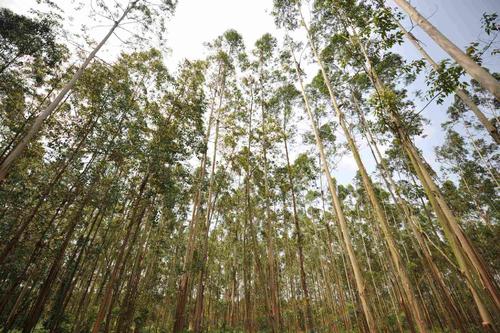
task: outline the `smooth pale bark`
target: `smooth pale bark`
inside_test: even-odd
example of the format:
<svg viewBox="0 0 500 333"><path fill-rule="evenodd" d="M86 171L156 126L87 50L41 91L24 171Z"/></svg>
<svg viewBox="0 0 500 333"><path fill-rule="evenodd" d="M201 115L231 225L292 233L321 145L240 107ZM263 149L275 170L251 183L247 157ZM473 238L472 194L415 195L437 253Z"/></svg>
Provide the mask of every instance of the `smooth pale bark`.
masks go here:
<svg viewBox="0 0 500 333"><path fill-rule="evenodd" d="M326 71L325 67L313 41L310 31L302 15L301 11L301 22L307 34L308 41L317 63L320 67L323 79L326 86L335 112L338 119L338 122L342 129L348 142L349 147L352 153L361 176L364 188L366 191L371 204L375 212L375 216L382 230L392 260L393 266L402 285L405 297L411 308L413 317L420 332L428 332L427 326L421 306L416 298L409 278L393 237L385 214L377 197L370 177L367 172L356 144L345 121L345 117L338 104Z"/></svg>
<svg viewBox="0 0 500 333"><path fill-rule="evenodd" d="M443 277L436 264L420 230L418 219L413 213L408 203L401 196L399 189L391 175L388 167L378 147L378 145L370 129L367 124L362 111L355 100L356 107L371 151L378 167L381 175L391 196L402 212L407 222L406 225L409 226L414 236L425 259L424 263L428 269L431 277L436 284L430 287L435 288L440 292L436 296L440 302L444 303L444 307L448 314L454 320L448 320L449 324L463 332L465 331L461 317L462 313L458 309L455 304L449 290L444 281ZM443 300L439 299L442 295Z"/></svg>
<svg viewBox="0 0 500 333"><path fill-rule="evenodd" d="M252 192L251 183L252 174L253 172L250 167L251 157L251 152L253 132L252 125L252 117L254 109L254 96L253 89L251 89L251 101L248 114L248 129L247 152L247 161L245 171L245 201L246 205L245 228L249 230L250 238L251 251L253 254L255 262L255 268L258 281L254 281L254 287L259 286L263 295L265 312L268 314L267 319L271 327L272 325L272 316L271 301L269 291L267 287L268 285L264 272L262 261L263 255L258 244L257 233L254 222L254 218L253 207L251 197ZM248 312L249 310L248 316L246 316L245 325L249 324L250 331L255 331L255 312L256 308L255 304L251 302L250 297L245 296L245 303L249 303ZM251 282L249 278L247 286L250 288ZM246 260L250 259L248 255L245 256ZM244 292L251 292L249 289ZM244 267L247 267L245 263Z"/></svg>
<svg viewBox="0 0 500 333"><path fill-rule="evenodd" d="M425 167L418 160L411 148L409 148L407 143L404 148L420 180L428 198L435 212L437 217L440 222L446 237L451 247L461 272L472 295L482 319L484 327L492 326L492 319L478 291L473 278L473 273L470 269L466 260L466 254L463 249L463 247L458 238L456 238L452 229L450 223L442 209L439 202L436 197L436 193L429 181L430 177Z"/></svg>
<svg viewBox="0 0 500 333"><path fill-rule="evenodd" d="M332 266L331 269L333 273L335 284L335 289L340 303L339 312L340 312L339 316L342 318L345 330L350 331L352 327L348 311L346 304L349 300L351 293L350 280L346 273L348 295L346 298L343 288L344 284L342 281L341 275L338 271L337 259L334 253L332 244L334 243L333 233L329 224L325 218L326 209L325 200L325 194L323 188L323 183L320 170L319 178L322 207L322 214L326 231L326 236L325 241L329 256L332 262ZM342 253L346 253L345 245L341 238L341 232L337 223L336 226L337 226L335 236L342 249ZM341 255L342 261L342 266L345 272L345 266L344 254ZM319 163L321 166L321 159L319 155Z"/></svg>
<svg viewBox="0 0 500 333"><path fill-rule="evenodd" d="M500 101L500 84L491 74L478 64L464 52L453 43L423 16L406 0L394 0L394 2L406 12L414 22L418 25L447 53L473 78L484 88L491 92L495 97L496 99Z"/></svg>
<svg viewBox="0 0 500 333"><path fill-rule="evenodd" d="M327 184L332 197L334 209L341 232L343 240L354 275L356 285L358 294L362 307L365 319L367 323L370 332L377 332L375 321L366 295L366 285L359 266L352 244L349 234L347 223L337 191L334 179L333 178L330 173L329 167L321 138L307 97L300 72L300 68L293 52L291 51L295 62L297 78L300 84L301 91L307 113L309 117L314 134L318 151L319 150L323 171L327 180Z"/></svg>
<svg viewBox="0 0 500 333"><path fill-rule="evenodd" d="M397 126L396 133L417 174L420 179L425 191L443 229L452 249L472 295L482 319L485 327L491 326L491 317L475 286L472 274L465 259L468 255L467 250L476 257L477 253L471 248L467 249L467 246L471 246L470 242L466 238L453 216L443 197L428 172L425 164L410 140L404 132L398 117L389 109L391 118ZM377 74L372 68L370 60L362 44L358 43L359 47L363 51L367 64L367 70L374 86L381 92L385 89ZM471 261L472 265L477 269L480 276L482 271L483 275L488 283L490 292L495 301L495 285L492 279L489 279L489 274L481 259L475 258L477 266ZM455 226L451 226L454 222Z"/></svg>
<svg viewBox="0 0 500 333"><path fill-rule="evenodd" d="M288 275L285 279L287 282L288 288L287 288L285 297L289 298L289 308L291 308L293 312L293 325L296 331L299 329L298 317L299 317L301 311L297 303L298 303L295 297L293 275ZM293 264L295 261L295 253L291 248L290 241L288 235L288 225L284 219L283 245L285 257L285 266L290 269L294 266ZM282 196L283 206L283 216L285 220L287 203L285 192ZM290 327L287 328L290 329Z"/></svg>
<svg viewBox="0 0 500 333"><path fill-rule="evenodd" d="M281 332L281 314L279 308L279 293L278 289L275 262L275 258L274 231L271 219L268 172L267 145L267 132L266 128L267 124L266 117L266 109L263 94L264 88L262 78L262 55L259 61L260 73L259 73L261 113L262 127L262 133L261 137L262 145L262 152L264 175L264 191L265 213L265 221L267 248L268 269L269 273L268 281L270 293L272 319L272 326L273 332Z"/></svg>
<svg viewBox="0 0 500 333"><path fill-rule="evenodd" d="M303 236L298 215L294 181L291 168L289 154L287 138L286 115L283 115L283 140L285 151L286 162L288 179L291 193L293 218L295 226L297 243L297 249L299 260L299 265L301 285L304 296L304 300L306 311L306 323L305 321L306 332L314 331L314 325L311 306L304 265L303 242Z"/></svg>
<svg viewBox="0 0 500 333"><path fill-rule="evenodd" d="M456 88L455 91L456 94L469 109L475 114L478 119L488 132L497 144L500 144L500 134L498 130L486 116L479 108L465 90L460 88ZM420 44L413 34L405 29L399 21L395 19L395 22L407 38L415 47L428 63L432 66L434 70L439 71L439 66L425 50Z"/></svg>
<svg viewBox="0 0 500 333"><path fill-rule="evenodd" d="M214 194L215 174L217 162L217 152L219 136L221 109L219 108L216 121L213 152L211 169L209 179L209 183L207 199L207 206L205 214L205 220L203 225L204 233L202 241L203 242L201 250L203 254L201 265L201 270L198 287L198 291L195 309L194 320L194 333L200 333L202 329L203 310L204 302L204 295L207 273L207 269L209 238L209 231L215 205Z"/></svg>
<svg viewBox="0 0 500 333"><path fill-rule="evenodd" d="M198 228L198 219L201 200L201 185L205 178L206 167L208 159L208 142L211 134L213 121L213 116L215 109L215 99L217 96L214 96L214 101L210 110L207 128L204 140L204 147L207 147L202 157L200 164L200 168L198 180L199 184L193 200L193 209L190 222L188 228L188 240L186 246L186 251L183 262L182 270L183 272L179 284L179 290L177 294L177 300L174 324L173 329L174 333L180 332L184 329L185 323L185 309L187 302L189 291L189 286L192 276L191 267L196 244L195 244ZM219 99L218 104L218 109L222 108L223 94L225 83L225 70L221 64L219 70L220 81L218 89L218 95Z"/></svg>
<svg viewBox="0 0 500 333"><path fill-rule="evenodd" d="M135 0L125 9L122 15L113 25L109 31L101 41L87 57L83 63L67 84L62 89L52 102L35 119L34 123L28 130L21 140L9 154L5 158L0 165L0 183L4 181L11 166L20 156L29 143L40 130L41 127L46 118L50 116L63 100L68 92L70 92L76 83L83 74L86 68L95 57L97 53L107 41L122 21L137 4L138 0Z"/></svg>
<svg viewBox="0 0 500 333"><path fill-rule="evenodd" d="M245 216L244 220L243 251L243 274L244 296L244 325L246 332L254 332L254 324L252 314L252 297L250 289L251 287L251 262L252 262L247 245L248 243L248 232L253 222L250 195L250 166L251 150L252 128L253 98L253 90L251 90L251 101L248 114L247 153L246 160L247 160L245 173L246 173L244 181L245 193ZM253 235L252 233L250 242L253 246ZM258 256L255 261L259 261ZM254 250L254 255L258 255L257 254ZM267 292L265 296L267 301Z"/></svg>

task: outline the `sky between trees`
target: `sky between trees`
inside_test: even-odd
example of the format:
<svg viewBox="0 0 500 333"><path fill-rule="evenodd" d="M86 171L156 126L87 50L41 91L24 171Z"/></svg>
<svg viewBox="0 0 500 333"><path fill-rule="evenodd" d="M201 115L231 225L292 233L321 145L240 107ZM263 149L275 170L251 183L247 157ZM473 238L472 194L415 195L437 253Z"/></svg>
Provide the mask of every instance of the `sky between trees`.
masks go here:
<svg viewBox="0 0 500 333"><path fill-rule="evenodd" d="M272 0L183 0L178 3L173 18L168 21L166 46L168 50L164 49L165 64L172 70L184 59L200 59L206 56L207 48L203 45L228 29L234 29L241 33L247 46L251 46L259 37L268 32L278 37L283 36L283 32L277 29L270 13L272 9ZM484 13L499 12L500 2L495 0L415 0L411 2L426 16L430 18L442 31L447 36L460 47L465 47L474 41L483 41L483 45L491 41L481 28L480 19ZM430 163L436 166L434 148L444 141L444 133L439 125L446 119L446 110L452 100L449 96L444 103L439 105L434 101L415 99L414 102L419 110L423 110L422 115L432 121L424 127L425 139L416 138L416 143ZM97 18L88 18L86 10L75 10L76 5L73 0L59 4L67 14L65 28L75 33L79 31L82 25L93 27L89 32L89 36L98 41L108 28L94 22ZM341 183L349 183L357 171L351 155L342 158L334 172ZM425 34L417 26L412 32L420 39L432 57L438 60L446 59L446 54ZM24 14L33 8L40 8L34 0L1 0L0 5ZM111 61L123 47L122 42L113 36L98 56ZM407 59L414 60L420 57L406 40L402 45L396 46L395 51ZM494 71L500 71L500 58L488 54L484 58L484 65ZM370 170L374 170L375 165L366 145L361 145L361 151ZM422 75L408 88L413 91L427 89ZM307 72L314 75L317 68L312 64ZM304 36L299 31L298 40L305 40ZM120 31L119 36L127 36L128 32ZM408 29L412 26L408 19L405 23ZM500 44L497 40L491 49ZM80 40L77 45L84 45ZM298 146L296 153L302 149Z"/></svg>

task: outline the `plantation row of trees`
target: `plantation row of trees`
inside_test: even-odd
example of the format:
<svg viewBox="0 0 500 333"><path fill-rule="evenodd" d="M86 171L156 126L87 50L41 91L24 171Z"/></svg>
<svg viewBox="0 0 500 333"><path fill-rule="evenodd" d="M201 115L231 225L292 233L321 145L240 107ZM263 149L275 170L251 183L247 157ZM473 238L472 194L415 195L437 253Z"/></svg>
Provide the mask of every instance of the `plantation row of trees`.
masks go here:
<svg viewBox="0 0 500 333"><path fill-rule="evenodd" d="M61 40L62 28L56 15L23 16L0 8L0 328L7 332L417 332L496 332L500 316L499 274L498 117L500 82L480 62L487 51L474 44L464 53L405 0L395 0L397 8L382 0L274 0L272 14L284 37L265 34L249 49L240 34L230 29L208 44L206 59L184 61L173 71L168 71L160 49L143 47L140 51L124 52L113 62L102 61L96 54L124 24L133 21L142 33L165 30L176 3L138 0L110 5L100 0L95 4L113 23L105 37L82 60ZM415 97L406 87L424 74L428 87L427 98L443 102L447 96L455 96L442 126L447 139L435 152L440 170L434 170L415 143L428 122L414 104ZM402 22L407 15L451 57L443 62L435 61ZM357 172L350 184L338 184L334 174L341 158L352 158ZM496 13L483 16L484 32L493 37L500 28ZM393 51L406 40L421 60L409 61Z"/></svg>

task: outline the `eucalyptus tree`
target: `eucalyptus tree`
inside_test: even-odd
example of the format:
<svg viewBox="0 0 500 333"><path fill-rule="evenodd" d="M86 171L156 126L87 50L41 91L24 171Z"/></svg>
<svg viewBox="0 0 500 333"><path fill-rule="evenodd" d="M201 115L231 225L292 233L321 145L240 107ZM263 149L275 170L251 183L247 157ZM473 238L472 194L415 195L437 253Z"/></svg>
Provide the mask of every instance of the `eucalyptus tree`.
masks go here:
<svg viewBox="0 0 500 333"><path fill-rule="evenodd" d="M23 229L16 230L16 236L22 234L36 215L37 210L41 208L43 201L54 202L56 205L59 197L53 195L56 190L64 194L65 190L68 191L65 198L62 203L53 207L55 211L47 227L44 226L31 256L26 266L25 271L21 275L26 274L26 270L30 271L33 265L37 261L33 261L41 250L47 250L47 245L46 238L50 239L53 226L60 230L64 230L64 218L69 220L69 216L65 216L73 200L79 200L79 196L83 194L84 186L92 179L96 179L96 171L92 169L97 167L104 171L102 163L106 158L109 151L109 143L104 142L108 149L103 151L104 154L89 150L84 150L75 155L75 152L69 154L67 163L63 165L63 169L55 170L57 172L55 180L44 190L41 196L28 217L22 215L19 217L25 219L22 224ZM96 90L82 88L78 87L78 96L74 101L83 101L87 97L90 101L88 110L82 110L81 115L86 116L93 111L98 111L97 114L102 114L101 112L108 100L109 94L113 89L113 85L100 85L104 82L109 79L109 71L100 69L101 73L99 73L99 65L93 74L102 74L94 76L92 80L83 79L88 84L95 85ZM36 306L33 307L29 318L26 320L25 329L29 330L31 326L35 324L39 317L47 300L47 293L50 292L54 279L54 275L57 275L61 267L61 259L57 259L53 262L50 274L40 291ZM54 187L58 178L64 175L64 171L68 165L75 161L71 160L77 156L79 161L78 167L84 166L83 170L77 170L75 179L67 178L62 190ZM68 225L65 241L61 244L58 257L63 256L70 240L75 231L76 224L79 220L73 216ZM90 126L82 133L86 133L81 140L90 139L95 137L87 135L96 127L94 122L93 126ZM12 240L19 240L14 237L7 245L7 249L12 249L17 243ZM25 240L22 244L25 250L30 243ZM66 152L62 149L61 160L64 160ZM83 201L79 209L83 210L86 207ZM88 193L85 197L87 202L92 194ZM59 166L59 161L56 160L55 167ZM48 217L53 214L48 209ZM95 117L95 122L99 121L99 117ZM89 173L95 173L91 179ZM79 214L77 210L71 214ZM102 99L96 95L102 94ZM80 108L77 102L75 107ZM38 230L37 225L34 230ZM56 235L61 231L56 231ZM67 148L75 148L71 146Z"/></svg>
<svg viewBox="0 0 500 333"><path fill-rule="evenodd" d="M151 49L122 54L110 63L94 58L47 119L39 136L11 169L0 190L0 329L9 332L49 332L276 331L449 331L494 330L498 313L496 303L498 208L497 144L481 136L484 123L470 104L457 95L442 126L447 137L436 149L432 168L415 144L429 122L416 110L407 86L420 76L424 61L407 62L393 47L413 35L401 29L391 8L381 1L321 0L312 1L275 0L273 13L285 36L282 40L264 33L248 52L240 33L230 29L206 45L208 56L202 60L183 60L174 71L166 68L161 50ZM57 16L22 17L7 11L0 11L9 28L1 32L0 129L2 156L7 156L54 94L73 78L78 67L66 65L73 52L57 42L61 33ZM485 118L496 116L497 100L477 82L458 84L463 71L445 61L427 76L429 95L437 93L439 99L462 87ZM166 8L138 0L112 10L99 0L98 10L126 16L112 33L127 29L122 25L139 19L148 25L139 34L163 29L162 10L170 14L174 4L162 1ZM357 174L342 185L333 175L347 166ZM310 23L301 13L310 3Z"/></svg>
<svg viewBox="0 0 500 333"><path fill-rule="evenodd" d="M271 108L275 108L282 111L282 128L281 135L282 137L286 164L285 168L288 185L284 188L289 188L292 206L292 217L295 228L295 234L297 245L297 252L298 256L301 286L303 294L305 307L305 315L306 319L305 326L306 331L314 331L314 324L311 303L307 281L306 272L304 261L304 245L305 247L304 237L299 216L299 210L297 200L297 190L295 187L295 179L297 172L293 172L291 161L289 147L289 132L290 130L289 119L293 117L293 109L296 104L299 93L297 89L290 83L284 80L291 80L282 74L283 86L278 87L275 94L269 102Z"/></svg>
<svg viewBox="0 0 500 333"><path fill-rule="evenodd" d="M265 209L265 225L267 244L268 269L269 273L268 277L271 305L271 310L272 316L271 321L273 333L281 330L281 316L279 308L279 299L278 282L276 272L276 257L275 252L274 229L272 221L270 202L269 171L268 150L271 145L269 135L270 128L273 124L273 120L268 117L269 111L269 92L273 90L272 80L271 76L273 69L271 66L273 59L276 55L277 40L269 34L265 34L255 42L255 49L253 52L256 59L256 78L258 82L257 103L260 104L261 114L261 126L260 131L261 135L260 139L262 148L264 191L263 190Z"/></svg>
<svg viewBox="0 0 500 333"><path fill-rule="evenodd" d="M200 330L203 313L203 297L206 274L207 241L213 212L214 187L215 173L220 126L224 116L226 88L228 78L235 70L235 62L242 53L243 44L241 36L235 30L229 30L221 36L215 39L210 46L212 54L208 60L215 70L215 89L208 121L207 132L205 138L205 145L211 137L211 128L215 122L214 144L212 154L212 164L209 176L209 183L203 222L197 222L201 217L200 213L203 193L200 187L195 193L192 219L188 233L189 240L184 263L186 271L183 275L180 286L173 331L182 331L184 327L184 313L189 293L188 288L191 272L189 272L193 253L195 248L194 239L199 237L201 241L199 248L202 254L201 261L201 270L198 282L196 311L194 319L196 332ZM205 169L209 156L205 152L201 160L200 182L204 181L205 175ZM205 147L207 153L208 147Z"/></svg>
<svg viewBox="0 0 500 333"><path fill-rule="evenodd" d="M123 315L118 318L119 327L128 330L130 325L128 318L134 316L138 294L133 290L140 282L140 271L147 253L144 246L152 242L150 234L151 226L140 227L142 217L153 222L158 218L159 211L155 206L164 207L162 213L175 216L175 209L186 209L182 203L188 174L183 165L184 159L197 152L202 123L201 118L204 107L204 98L202 86L204 66L201 62L187 63L180 68L177 82L166 71L161 61L159 51L153 51L125 56L110 70L98 66L77 85L71 107L80 108L84 99L89 97L88 110L80 110L82 115L99 113L102 118L96 118L96 126L88 128L91 134L84 137L85 148L75 156L69 154L67 158L76 158L84 167L84 172L77 170L75 177L61 172L69 191L61 206L55 206L53 222L35 233L39 239L36 245L27 239L16 247L20 251L13 254L18 258L23 251L34 251L26 263L26 267L16 279L29 277L25 284L33 283L32 293L38 297L29 299L26 295L11 288L17 299L8 300L7 325L17 325L16 317L23 317L23 310L18 307L19 301L31 300L32 306L24 321L24 331L31 331L45 311L45 306L51 298L51 291L61 278L60 286L55 296L49 322L52 331L58 331L76 285L80 284L84 270L89 264L85 252L92 251L97 235L107 235L105 224L129 220L121 247L119 239L115 239L118 248L110 278L103 274L100 278L104 292L94 330L107 315L106 327L110 326L111 318L108 312L119 303L120 296L117 292L124 291L128 302L122 302ZM128 192L128 186L141 182L144 198ZM60 197L53 194L65 191L57 188L46 194L46 201L56 204ZM38 251L51 252L46 243L55 244L54 259L47 257L38 258ZM126 264L133 255L136 259L135 270L129 271ZM107 201L99 198L109 192L119 191ZM121 211L112 208L119 205L120 199L125 202ZM46 274L44 266L36 267L46 260L49 265ZM126 284L128 289L122 289L127 275L132 279ZM68 252L72 253L67 262L61 258ZM65 235L62 241L57 238L59 233ZM74 203L63 203L73 197ZM115 227L114 234L121 234ZM118 179L122 181L120 185L116 183ZM93 295L97 300L101 296Z"/></svg>
<svg viewBox="0 0 500 333"><path fill-rule="evenodd" d="M447 322L450 327L456 327L461 330L465 331L461 318L461 314L456 305L437 265L435 260L430 252L423 235L417 214L419 210L411 206L410 202L404 198L401 189L397 184L392 175L392 172L386 160L382 155L378 142L373 133L356 96L356 92L354 92L353 99L354 107L358 113L363 134L365 136L374 159L380 171L381 176L394 202L396 203L399 210L405 221L405 227L410 229L418 244L417 254L420 256L419 250L424 257L425 268L429 273L431 277L429 284L434 293L438 303L444 310L443 312Z"/></svg>
<svg viewBox="0 0 500 333"><path fill-rule="evenodd" d="M442 169L446 172L459 177L457 192L458 196L451 204L461 219L474 220L481 219L484 226L493 227L493 223L498 219L498 212L495 203L495 191L497 175L496 169L487 171L488 166L477 162L482 160L487 157L493 165L498 165L494 144L488 144L482 139L475 139L473 143L467 144L466 140L456 131L449 129L446 134L446 140L443 145L436 148L436 153L439 160L442 164ZM478 231L477 228L471 235L475 237ZM475 227L479 227L478 223Z"/></svg>

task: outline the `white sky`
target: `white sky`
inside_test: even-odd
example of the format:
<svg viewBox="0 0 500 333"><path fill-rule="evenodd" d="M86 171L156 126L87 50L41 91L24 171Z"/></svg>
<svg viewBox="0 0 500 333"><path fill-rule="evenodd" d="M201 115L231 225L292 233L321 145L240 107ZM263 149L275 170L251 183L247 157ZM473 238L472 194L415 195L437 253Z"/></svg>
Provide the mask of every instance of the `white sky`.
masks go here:
<svg viewBox="0 0 500 333"><path fill-rule="evenodd" d="M179 0L175 15L167 24L167 44L171 51L166 58L166 64L172 71L183 58L200 59L206 55L203 43L211 41L228 29L236 29L243 37L249 50L260 36L267 32L279 36L270 13L272 6L272 0ZM500 12L500 0L412 0L412 4L449 38L462 48L479 38L486 38L485 34L481 35L480 20L483 13ZM443 141L443 132L439 125L446 119L445 112L448 105L440 106L431 103L422 114L433 122L425 131L427 138L417 140L417 145L422 148L426 157L432 164L434 159L433 153L434 147ZM75 20L65 22L65 28L75 32L81 23L91 27L96 24L89 19L85 11L75 12L73 9L75 1L69 0L53 0L66 10L67 17L73 17ZM348 157L343 159L335 173L342 183L349 182L357 169L352 159ZM35 5L35 0L0 0L0 5L24 14ZM439 61L446 56L430 39L418 29L413 31L424 44L432 56ZM98 55L109 61L117 55L116 50L122 50L119 39L113 38ZM420 58L410 44L406 43L396 49L407 59L415 59ZM500 72L500 57L488 57L483 65ZM93 28L91 36L98 41L106 32L107 28ZM361 152L366 158L369 169L373 169L373 163L366 147ZM424 81L420 80L410 87L410 92L419 89L425 89ZM418 110L427 103L415 99ZM494 48L500 48L497 42ZM91 1L85 0L84 4ZM386 2L393 4L391 0Z"/></svg>

